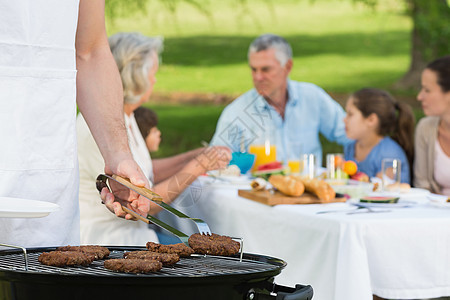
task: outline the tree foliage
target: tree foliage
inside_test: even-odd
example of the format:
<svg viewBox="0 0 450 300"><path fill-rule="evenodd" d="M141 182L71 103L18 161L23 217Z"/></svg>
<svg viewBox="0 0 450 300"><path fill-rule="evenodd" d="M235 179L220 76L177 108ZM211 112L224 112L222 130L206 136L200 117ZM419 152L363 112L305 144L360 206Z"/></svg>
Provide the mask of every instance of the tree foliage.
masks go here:
<svg viewBox="0 0 450 300"><path fill-rule="evenodd" d="M209 7L209 0L105 0L105 14L107 18L111 21L119 17L132 15L139 12L147 12L147 8L149 4L153 2L157 2L168 11L173 14L175 14L181 2L191 5L207 16L211 17L211 11Z"/></svg>
<svg viewBox="0 0 450 300"><path fill-rule="evenodd" d="M105 14L107 18L112 21L117 18L123 16L127 16L137 13L135 12L140 12L147 11L147 5L150 0L105 0Z"/></svg>
<svg viewBox="0 0 450 300"><path fill-rule="evenodd" d="M403 89L417 89L420 85L420 76L421 72L427 63L439 57L450 53L450 8L447 0L396 0L405 3L406 12L413 22L413 29L411 33L411 58L410 67L408 71L398 82L394 84L394 88ZM376 8L379 0L352 0L355 2L361 2L372 7Z"/></svg>
<svg viewBox="0 0 450 300"><path fill-rule="evenodd" d="M422 52L425 62L450 53L450 7L446 0L407 0L409 13L414 23L414 29L421 38L421 44L418 46Z"/></svg>

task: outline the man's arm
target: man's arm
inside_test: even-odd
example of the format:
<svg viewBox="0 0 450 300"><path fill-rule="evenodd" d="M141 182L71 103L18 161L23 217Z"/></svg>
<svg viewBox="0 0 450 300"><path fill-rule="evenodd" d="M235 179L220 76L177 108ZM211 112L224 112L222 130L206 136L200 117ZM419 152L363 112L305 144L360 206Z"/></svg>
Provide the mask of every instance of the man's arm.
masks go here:
<svg viewBox="0 0 450 300"><path fill-rule="evenodd" d="M229 104L222 112L217 122L215 132L209 144L212 146L225 146L231 149L232 153L240 150L239 147L240 141L237 135L233 135L232 133L237 132L241 132L240 122L236 122L239 118L239 113L241 112L235 110L234 107Z"/></svg>
<svg viewBox="0 0 450 300"><path fill-rule="evenodd" d="M104 0L81 0L80 5L75 47L76 47L77 75L77 104L91 131L105 161L105 172L109 174L113 173L130 179L135 185L149 187L148 182L139 167L133 159L129 147L123 117L123 92L119 73L109 47L105 28L104 9ZM119 203L115 203L113 195L105 191L101 194L103 200L109 209L113 211L119 216L125 216ZM149 208L149 201L139 200L136 194L127 199L137 208L145 214ZM128 214L125 218L132 218Z"/></svg>
<svg viewBox="0 0 450 300"><path fill-rule="evenodd" d="M338 102L333 99L322 89L318 87L317 97L320 102L320 119L320 132L330 141L336 142L341 145L347 145L350 141L346 135L345 129L345 125L343 120L346 114L342 106Z"/></svg>

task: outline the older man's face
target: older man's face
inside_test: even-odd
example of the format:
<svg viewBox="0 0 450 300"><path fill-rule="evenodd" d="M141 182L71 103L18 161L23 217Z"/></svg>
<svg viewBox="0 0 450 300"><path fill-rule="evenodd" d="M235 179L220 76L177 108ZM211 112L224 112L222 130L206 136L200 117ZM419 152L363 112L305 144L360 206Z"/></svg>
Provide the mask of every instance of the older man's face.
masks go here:
<svg viewBox="0 0 450 300"><path fill-rule="evenodd" d="M288 61L285 66L281 66L279 61L275 58L275 49L269 49L264 51L254 52L249 55L249 65L251 69L254 86L260 95L266 98L270 99L278 93L285 92L287 78L292 66L292 60Z"/></svg>

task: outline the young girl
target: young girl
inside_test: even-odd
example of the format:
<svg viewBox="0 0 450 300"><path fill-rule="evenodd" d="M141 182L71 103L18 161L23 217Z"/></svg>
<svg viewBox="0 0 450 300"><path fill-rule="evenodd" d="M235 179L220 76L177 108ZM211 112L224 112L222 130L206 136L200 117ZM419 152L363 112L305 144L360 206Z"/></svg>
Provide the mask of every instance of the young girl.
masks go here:
<svg viewBox="0 0 450 300"><path fill-rule="evenodd" d="M370 177L381 176L382 160L385 158L397 158L401 160L401 182L407 183L411 183L410 170L414 154L414 146L413 142L414 128L414 116L410 107L406 104L400 102L396 102L390 94L382 90L371 88L364 88L351 95L347 102L346 107L347 115L344 119L346 133L348 138L354 140L345 146L344 151L345 160L352 160L356 162L358 166L358 170L365 173Z"/></svg>

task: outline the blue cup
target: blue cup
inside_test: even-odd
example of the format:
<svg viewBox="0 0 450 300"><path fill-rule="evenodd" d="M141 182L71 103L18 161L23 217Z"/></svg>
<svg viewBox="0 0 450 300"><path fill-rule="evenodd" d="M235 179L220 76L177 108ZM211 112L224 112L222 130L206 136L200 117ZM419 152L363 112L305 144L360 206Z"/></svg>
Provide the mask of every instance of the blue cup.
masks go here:
<svg viewBox="0 0 450 300"><path fill-rule="evenodd" d="M232 154L232 158L229 164L238 166L241 171L241 174L244 174L248 172L252 167L254 163L255 159L256 156L253 154L244 152L233 152Z"/></svg>

